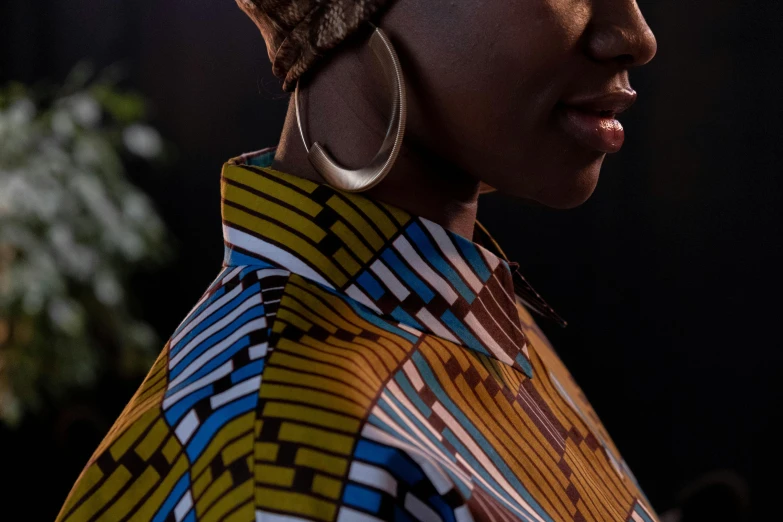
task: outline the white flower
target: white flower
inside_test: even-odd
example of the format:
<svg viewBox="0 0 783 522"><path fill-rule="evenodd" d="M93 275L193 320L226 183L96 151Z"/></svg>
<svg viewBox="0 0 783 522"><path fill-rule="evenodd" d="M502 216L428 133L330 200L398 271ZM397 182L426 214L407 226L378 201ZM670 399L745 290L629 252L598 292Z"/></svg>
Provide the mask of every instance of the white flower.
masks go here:
<svg viewBox="0 0 783 522"><path fill-rule="evenodd" d="M53 132L58 136L62 138L67 138L72 136L75 130L75 126L70 114L63 110L58 110L52 115L51 125Z"/></svg>
<svg viewBox="0 0 783 522"><path fill-rule="evenodd" d="M100 302L106 305L111 306L119 303L123 296L123 292L121 287L114 275L106 271L100 271L95 277L93 281L93 286L96 296Z"/></svg>
<svg viewBox="0 0 783 522"><path fill-rule="evenodd" d="M127 149L132 153L146 159L151 159L157 157L162 153L163 145L162 139L159 133L153 128L146 125L138 124L134 124L127 127L123 130L123 141Z"/></svg>
<svg viewBox="0 0 783 522"><path fill-rule="evenodd" d="M73 95L69 100L69 104L71 113L75 120L83 126L91 128L96 126L99 122L101 117L101 108L94 98L84 93Z"/></svg>

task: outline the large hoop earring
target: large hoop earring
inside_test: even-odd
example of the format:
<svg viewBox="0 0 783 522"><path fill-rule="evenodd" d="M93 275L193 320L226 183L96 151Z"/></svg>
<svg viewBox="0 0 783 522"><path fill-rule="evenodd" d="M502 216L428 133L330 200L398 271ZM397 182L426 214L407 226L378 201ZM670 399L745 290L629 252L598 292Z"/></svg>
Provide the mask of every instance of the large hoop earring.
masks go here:
<svg viewBox="0 0 783 522"><path fill-rule="evenodd" d="M298 93L299 93L299 81L294 93L294 100L298 127L310 162L328 184L338 189L349 192L359 192L367 190L378 184L388 174L395 162L401 149L406 125L407 113L407 102L403 74L397 54L385 33L375 25L371 24L375 29L370 39L369 44L387 76L392 78L392 114L382 146L371 162L367 165L356 170L348 169L336 163L318 142L313 143L312 147L308 147L300 116Z"/></svg>

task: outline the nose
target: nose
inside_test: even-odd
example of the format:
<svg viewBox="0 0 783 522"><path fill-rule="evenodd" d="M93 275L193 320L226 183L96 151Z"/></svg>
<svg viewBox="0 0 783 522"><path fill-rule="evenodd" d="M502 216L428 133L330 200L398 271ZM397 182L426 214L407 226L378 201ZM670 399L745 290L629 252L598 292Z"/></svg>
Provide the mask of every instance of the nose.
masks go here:
<svg viewBox="0 0 783 522"><path fill-rule="evenodd" d="M614 61L625 67L632 67L646 64L655 56L657 49L657 44L654 34L642 15L636 0L599 0L594 3L594 13L587 31L587 51L592 59L603 62Z"/></svg>

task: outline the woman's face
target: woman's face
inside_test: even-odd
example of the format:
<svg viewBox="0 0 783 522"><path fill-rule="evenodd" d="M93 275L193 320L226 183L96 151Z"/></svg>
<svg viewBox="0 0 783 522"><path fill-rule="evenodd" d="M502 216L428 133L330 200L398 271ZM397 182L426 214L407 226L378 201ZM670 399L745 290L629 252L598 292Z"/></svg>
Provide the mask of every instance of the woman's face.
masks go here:
<svg viewBox="0 0 783 522"><path fill-rule="evenodd" d="M623 139L622 128L612 115L632 103L636 95L629 84L628 68L650 62L656 51L656 41L634 0L394 0L381 21L394 40L406 77L410 107L406 140L442 156L464 172L502 192L553 207L566 208L582 204L594 190L605 154L618 151Z"/></svg>

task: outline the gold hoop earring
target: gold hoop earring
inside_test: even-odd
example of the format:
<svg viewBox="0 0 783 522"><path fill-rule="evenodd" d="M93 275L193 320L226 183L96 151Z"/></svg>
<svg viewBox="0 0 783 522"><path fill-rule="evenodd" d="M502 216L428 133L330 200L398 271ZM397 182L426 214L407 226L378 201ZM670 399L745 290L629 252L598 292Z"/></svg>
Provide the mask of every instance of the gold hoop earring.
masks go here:
<svg viewBox="0 0 783 522"><path fill-rule="evenodd" d="M354 170L348 169L336 163L317 141L309 149L301 121L298 96L299 89L298 81L294 93L294 100L298 127L310 162L328 184L338 189L349 192L359 192L367 190L378 184L388 174L395 162L401 149L406 125L407 113L407 102L403 75L398 57L386 34L379 28L371 24L375 29L368 43L381 64L387 77L391 76L393 81L392 104L392 114L382 146L371 162L364 167Z"/></svg>

